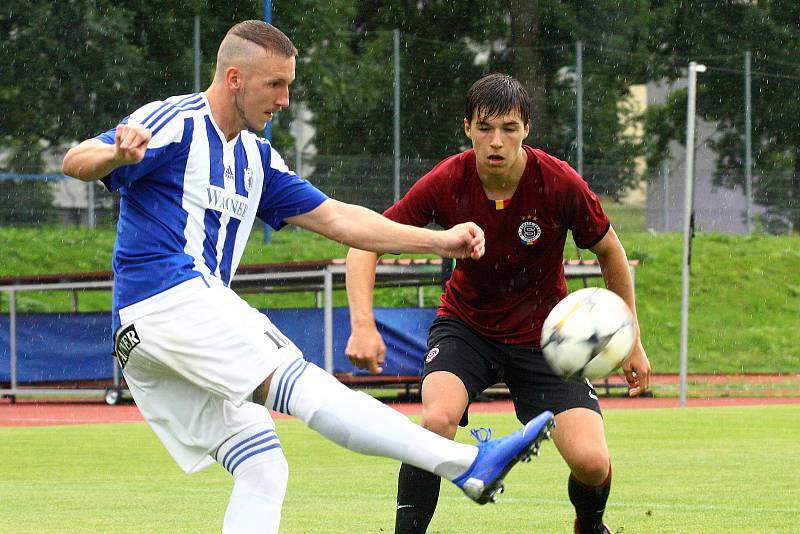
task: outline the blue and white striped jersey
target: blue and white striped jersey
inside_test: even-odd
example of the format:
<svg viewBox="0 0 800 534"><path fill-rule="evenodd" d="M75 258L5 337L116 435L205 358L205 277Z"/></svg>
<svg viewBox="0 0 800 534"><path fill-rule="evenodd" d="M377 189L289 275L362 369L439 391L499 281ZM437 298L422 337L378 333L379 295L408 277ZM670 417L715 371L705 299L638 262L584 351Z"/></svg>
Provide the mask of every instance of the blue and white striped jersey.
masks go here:
<svg viewBox="0 0 800 534"><path fill-rule="evenodd" d="M199 93L172 97L145 105L124 119L123 123L142 124L151 130L152 137L143 160L138 164L120 167L102 180L110 191L119 191L121 199L116 241L112 263L115 279L113 301L113 332L120 326L119 310L149 298L194 277L215 277L227 286L236 271L256 216L277 230L283 227L285 218L311 211L328 197L290 170L268 141L245 130L228 142L214 121L205 94ZM98 136L99 141L114 144L115 128Z"/></svg>

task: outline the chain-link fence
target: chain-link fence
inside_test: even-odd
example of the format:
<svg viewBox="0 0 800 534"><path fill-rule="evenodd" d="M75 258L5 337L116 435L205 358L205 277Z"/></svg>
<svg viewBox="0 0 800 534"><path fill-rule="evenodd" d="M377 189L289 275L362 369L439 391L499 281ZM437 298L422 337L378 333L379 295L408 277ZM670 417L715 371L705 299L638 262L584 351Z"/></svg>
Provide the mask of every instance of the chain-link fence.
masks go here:
<svg viewBox="0 0 800 534"><path fill-rule="evenodd" d="M26 175L0 174L0 226L28 227L46 225L57 225L99 227L111 227L115 225L118 212L119 196L109 192L100 183L85 183L59 175ZM381 213L394 202L394 187L392 175L394 164L393 158L363 157L303 156L301 167L303 176L328 195L341 201L362 205ZM401 195L407 191L416 180L432 168L438 161L425 159L401 159L400 164L401 178L399 184ZM641 197L633 201L640 205Z"/></svg>
<svg viewBox="0 0 800 534"><path fill-rule="evenodd" d="M101 184L80 182L61 175L39 175L0 173L0 226L78 225L93 227L106 227L115 225L118 212L118 197L107 192Z"/></svg>
<svg viewBox="0 0 800 534"><path fill-rule="evenodd" d="M18 175L2 174L0 178L0 226L76 225L110 227L115 225L118 211L118 196L107 192L101 184L80 182L58 175ZM359 204L380 212L393 203L394 191L392 176L394 162L391 158L307 156L302 159L303 176L330 196L342 201ZM643 207L646 213L645 228L657 232L678 232L682 230L684 205L683 200L684 180L679 168L666 173L649 174L645 176L643 188L621 202ZM714 175L702 174L695 178L696 230L729 233L743 233L746 229L746 199L742 186L725 187L714 185ZM787 172L753 176L756 199L766 198L769 202L755 204L756 230L773 233L784 233L796 231L792 221L797 219L797 207L782 194L782 185L791 179ZM421 176L436 164L437 160L403 159L400 163L401 174L400 189L403 193Z"/></svg>

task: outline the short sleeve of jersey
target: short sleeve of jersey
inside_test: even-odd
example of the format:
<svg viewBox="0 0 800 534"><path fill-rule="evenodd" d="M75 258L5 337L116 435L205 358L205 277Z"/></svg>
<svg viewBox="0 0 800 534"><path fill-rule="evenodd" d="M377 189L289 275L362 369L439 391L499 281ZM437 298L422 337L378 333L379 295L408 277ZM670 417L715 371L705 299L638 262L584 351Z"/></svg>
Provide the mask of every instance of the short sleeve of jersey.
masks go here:
<svg viewBox="0 0 800 534"><path fill-rule="evenodd" d="M147 104L122 120L122 124L140 124L150 129L152 137L149 143L143 160L136 164L123 166L114 170L106 177L101 180L109 191L115 191L151 173L169 161L172 155L179 145L183 134L183 120L172 120L176 113L174 105L166 102L158 101ZM114 144L116 131L115 127L95 137L100 141L109 144Z"/></svg>
<svg viewBox="0 0 800 534"><path fill-rule="evenodd" d="M261 142L260 148L264 170L264 185L257 212L257 216L272 227L277 230L285 226L284 220L289 217L300 215L314 209L324 202L328 197L307 181L290 171L279 153L266 142Z"/></svg>
<svg viewBox="0 0 800 534"><path fill-rule="evenodd" d="M439 197L448 194L441 190L450 166L449 161L454 158L448 158L440 163L416 182L412 186L403 198L384 212L384 216L399 223L423 227L432 222L445 226L442 220L438 220L436 207Z"/></svg>
<svg viewBox="0 0 800 534"><path fill-rule="evenodd" d="M567 163L552 157L548 155L548 159L539 159L542 171L550 173L556 177L557 191L556 201L561 211L561 215L566 225L572 232L574 241L579 248L586 249L593 247L604 237L610 227L609 221L596 194L590 189L586 181Z"/></svg>

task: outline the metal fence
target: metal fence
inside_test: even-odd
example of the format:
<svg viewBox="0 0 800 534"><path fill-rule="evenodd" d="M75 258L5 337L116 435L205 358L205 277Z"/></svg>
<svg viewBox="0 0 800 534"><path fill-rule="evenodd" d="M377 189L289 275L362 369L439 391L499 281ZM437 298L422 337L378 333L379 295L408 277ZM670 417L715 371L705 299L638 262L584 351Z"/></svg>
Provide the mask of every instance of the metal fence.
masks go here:
<svg viewBox="0 0 800 534"><path fill-rule="evenodd" d="M99 183L85 183L60 175L27 175L0 173L0 226L28 227L46 225L114 227L118 212L118 195L110 193ZM393 203L394 193L393 175L395 162L392 157L303 156L301 160L294 159L295 165L300 162L299 174L330 196L342 201L358 204L380 212ZM695 220L697 230L727 233L747 233L745 192L741 185L730 187L714 185L715 177L712 171L701 171L714 162L698 161L701 172L696 175L695 202ZM684 196L683 166L677 162L674 168L644 175L641 188L622 201L643 207L646 213L646 229L657 232L680 232L683 224ZM756 231L783 233L797 231L787 213L793 213L796 219L798 207L782 195L783 186L789 179L786 173L754 174L755 210ZM400 159L400 195L404 194L414 182L436 164L436 159ZM782 197L760 205L758 200L772 195ZM589 172L612 173L612 169L593 170ZM770 211L775 204L783 205L783 209ZM741 178L728 180L740 184Z"/></svg>
<svg viewBox="0 0 800 534"><path fill-rule="evenodd" d="M39 175L26 174L0 173L0 226L76 225L92 227L115 225L118 212L118 197L107 192L102 184L81 182L58 174Z"/></svg>

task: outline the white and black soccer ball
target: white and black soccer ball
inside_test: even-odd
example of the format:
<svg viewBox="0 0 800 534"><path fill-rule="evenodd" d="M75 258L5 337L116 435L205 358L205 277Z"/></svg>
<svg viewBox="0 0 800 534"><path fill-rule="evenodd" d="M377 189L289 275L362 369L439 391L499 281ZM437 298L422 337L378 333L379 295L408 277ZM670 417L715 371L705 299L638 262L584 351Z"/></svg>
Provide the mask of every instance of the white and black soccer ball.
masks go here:
<svg viewBox="0 0 800 534"><path fill-rule="evenodd" d="M543 355L556 374L569 379L580 381L604 378L622 366L632 351L635 335L633 315L623 299L611 291L603 288L585 288L571 293L557 304L551 311L543 324L541 340Z"/></svg>

